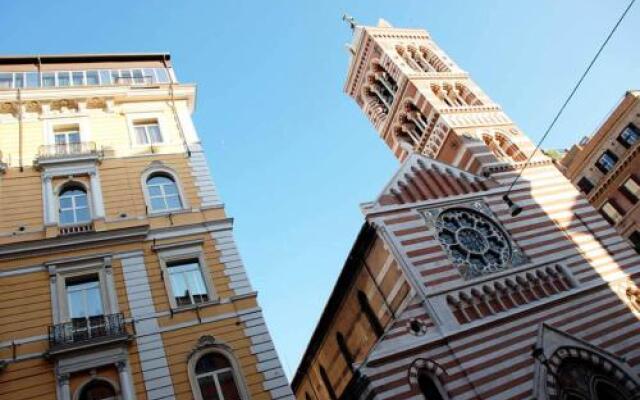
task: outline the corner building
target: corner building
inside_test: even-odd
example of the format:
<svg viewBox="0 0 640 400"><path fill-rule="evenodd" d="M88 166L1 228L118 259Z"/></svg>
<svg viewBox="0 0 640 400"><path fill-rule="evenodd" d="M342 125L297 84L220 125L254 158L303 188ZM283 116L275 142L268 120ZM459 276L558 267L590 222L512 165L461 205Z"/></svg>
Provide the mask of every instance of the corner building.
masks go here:
<svg viewBox="0 0 640 400"><path fill-rule="evenodd" d="M579 143L573 146L561 160L561 164L567 177L585 196L594 207L600 211L605 219L640 252L640 208L638 204L640 199L640 160L638 144L640 140L640 91L628 91L592 137L585 138Z"/></svg>
<svg viewBox="0 0 640 400"><path fill-rule="evenodd" d="M640 325L638 321L640 264L638 255L544 154L537 152L505 201L505 194L536 146L434 41L425 30L393 28L383 20L377 27L354 26L351 56L345 89L372 123L380 136L402 164L375 200L361 205L365 222L346 261L293 380L293 390L299 400L350 399L636 399L640 394Z"/></svg>
<svg viewBox="0 0 640 400"><path fill-rule="evenodd" d="M112 54L0 57L0 249L0 399L31 399L84 400L113 399L188 399L209 400L288 399L293 398L233 238L233 220L227 216L214 184L191 117L195 105L196 85L177 82L168 54Z"/></svg>

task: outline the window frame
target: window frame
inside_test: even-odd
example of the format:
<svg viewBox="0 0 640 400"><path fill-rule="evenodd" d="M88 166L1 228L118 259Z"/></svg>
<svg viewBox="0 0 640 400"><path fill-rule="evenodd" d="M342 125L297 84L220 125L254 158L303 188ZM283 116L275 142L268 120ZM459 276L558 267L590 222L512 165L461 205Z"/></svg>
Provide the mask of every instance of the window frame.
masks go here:
<svg viewBox="0 0 640 400"><path fill-rule="evenodd" d="M90 141L90 122L88 116L82 116L78 117L46 119L43 125L43 143L46 145L56 145L55 138L56 134L65 131L75 130L79 133L80 139L80 143L85 143Z"/></svg>
<svg viewBox="0 0 640 400"><path fill-rule="evenodd" d="M136 145L141 146L156 146L165 144L163 132L160 123L157 118L152 118L148 119L138 119L133 121L132 124L134 136L134 140L136 141ZM149 127L154 125L157 126L160 138L160 142L152 142L152 138ZM146 143L139 143L138 140L139 137L137 133L137 129L141 127L144 128L145 134Z"/></svg>
<svg viewBox="0 0 640 400"><path fill-rule="evenodd" d="M190 206L188 200L185 195L182 184L175 171L163 165L153 165L141 174L141 186L147 210L147 215L152 216L172 214L183 212L190 210ZM148 190L147 181L156 174L166 175L173 179L179 195L182 207L177 209L154 211L151 206L151 196Z"/></svg>
<svg viewBox="0 0 640 400"><path fill-rule="evenodd" d="M160 111L153 111L149 112L132 112L126 114L127 125L129 133L129 139L130 147L135 150L148 149L151 147L158 148L165 146L170 146L176 144L175 139L166 119L164 112ZM146 144L139 144L137 140L137 136L135 128L135 123L138 121L143 121L145 120L156 120L162 137L162 142L153 144L150 143Z"/></svg>
<svg viewBox="0 0 640 400"><path fill-rule="evenodd" d="M619 188L620 192L634 205L640 200L640 182L632 175L625 180ZM627 182L631 182L637 186L639 190L635 193L630 190L627 186Z"/></svg>
<svg viewBox="0 0 640 400"><path fill-rule="evenodd" d="M119 306L115 289L115 283L113 277L111 263L111 258L107 257L99 258L80 258L68 260L61 262L52 261L47 267L49 271L51 288L51 299L53 319L54 324L69 322L71 321L66 285L68 279L79 278L97 274L99 283L103 311L103 315L109 315L119 313Z"/></svg>
<svg viewBox="0 0 640 400"><path fill-rule="evenodd" d="M604 218L613 226L617 225L624 217L625 214L623 210L617 205L613 199L610 199L605 201L599 209ZM608 205L617 213L618 217L616 218L612 217L604 208Z"/></svg>
<svg viewBox="0 0 640 400"><path fill-rule="evenodd" d="M640 142L640 129L639 129L632 123L630 123L622 129L616 139L621 145L627 149L628 149L634 146L639 142ZM638 138L635 143L630 143L626 140L623 138L623 134L628 130L631 130Z"/></svg>
<svg viewBox="0 0 640 400"><path fill-rule="evenodd" d="M576 187L577 187L579 191L585 195L588 195L595 188L595 184L587 177L586 176L582 176L576 183ZM589 185L589 189L587 190L584 189L582 182L586 182L587 185Z"/></svg>
<svg viewBox="0 0 640 400"><path fill-rule="evenodd" d="M203 400L195 371L195 368L198 361L204 356L211 353L217 353L223 356L229 361L236 386L241 400L249 400L248 390L239 364L231 349L226 345L221 343L206 346L196 350L191 354L187 363L187 367L189 379L191 386L191 390L195 400Z"/></svg>
<svg viewBox="0 0 640 400"><path fill-rule="evenodd" d="M71 226L87 224L93 222L95 218L96 218L92 199L92 195L89 188L82 182L71 180L73 181L62 182L55 191L55 198L57 209L56 219L59 226ZM78 188L84 191L87 199L87 207L89 214L89 218L87 221L68 223L63 223L61 220L61 213L62 209L61 202L61 194L68 190L74 190L74 188ZM76 208L72 208L74 211ZM74 205L75 201L73 201Z"/></svg>
<svg viewBox="0 0 640 400"><path fill-rule="evenodd" d="M156 247L159 262L166 292L171 309L175 311L188 310L212 303L218 302L219 298L215 288L211 270L206 262L204 254L202 242L172 245L161 247ZM205 287L207 292L208 299L206 302L184 305L178 305L172 287L169 270L172 264L179 262L187 262L192 260L198 260L199 265Z"/></svg>
<svg viewBox="0 0 640 400"><path fill-rule="evenodd" d="M595 165L597 169L605 175L606 175L614 169L615 169L615 166L619 160L619 157L612 151L608 149L607 149L600 155L596 161ZM613 161L612 166L611 164L611 169L607 170L604 165L601 161L604 156L609 156Z"/></svg>
<svg viewBox="0 0 640 400"><path fill-rule="evenodd" d="M627 238L627 239L631 244L633 248L636 252L640 254L640 231L636 230L635 230L631 232L631 233ZM637 238L637 242L633 239L632 238L632 237Z"/></svg>

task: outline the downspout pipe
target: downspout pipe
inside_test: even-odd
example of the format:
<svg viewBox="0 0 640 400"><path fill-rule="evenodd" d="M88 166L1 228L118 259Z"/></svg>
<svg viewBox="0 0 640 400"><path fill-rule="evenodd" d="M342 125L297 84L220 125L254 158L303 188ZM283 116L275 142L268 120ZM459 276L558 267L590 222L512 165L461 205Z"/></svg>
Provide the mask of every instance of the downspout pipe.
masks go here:
<svg viewBox="0 0 640 400"><path fill-rule="evenodd" d="M173 76L169 70L167 62L167 54L165 53L163 57L163 64L169 78L169 89L171 100L171 106L175 122L184 147L186 151L189 158L191 157L191 151L186 140L183 130L182 125L180 122L175 102L174 89L175 82L174 81Z"/></svg>

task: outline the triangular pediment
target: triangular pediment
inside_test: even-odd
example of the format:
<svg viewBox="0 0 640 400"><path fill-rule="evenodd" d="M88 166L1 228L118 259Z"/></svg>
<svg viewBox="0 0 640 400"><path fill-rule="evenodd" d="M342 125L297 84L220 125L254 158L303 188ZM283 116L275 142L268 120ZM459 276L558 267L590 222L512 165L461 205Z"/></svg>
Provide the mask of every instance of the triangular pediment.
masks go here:
<svg viewBox="0 0 640 400"><path fill-rule="evenodd" d="M406 159L376 200L378 206L400 205L420 202L486 191L496 187L497 183L492 179L478 176L447 164L419 154L413 153Z"/></svg>

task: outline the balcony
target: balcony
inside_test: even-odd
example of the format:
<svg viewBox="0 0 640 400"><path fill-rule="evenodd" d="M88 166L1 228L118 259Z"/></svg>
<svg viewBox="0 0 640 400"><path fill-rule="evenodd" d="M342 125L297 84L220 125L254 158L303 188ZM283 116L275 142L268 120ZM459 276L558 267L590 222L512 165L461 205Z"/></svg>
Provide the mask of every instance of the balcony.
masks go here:
<svg viewBox="0 0 640 400"><path fill-rule="evenodd" d="M79 142L77 143L57 144L40 146L36 160L36 165L41 166L63 162L84 161L88 161L92 160L96 161L101 158L102 152L98 150L94 142Z"/></svg>
<svg viewBox="0 0 640 400"><path fill-rule="evenodd" d="M93 316L86 318L75 318L71 321L54 325L49 327L49 354L53 355L70 351L128 340L129 336L123 314L118 313L116 314Z"/></svg>

